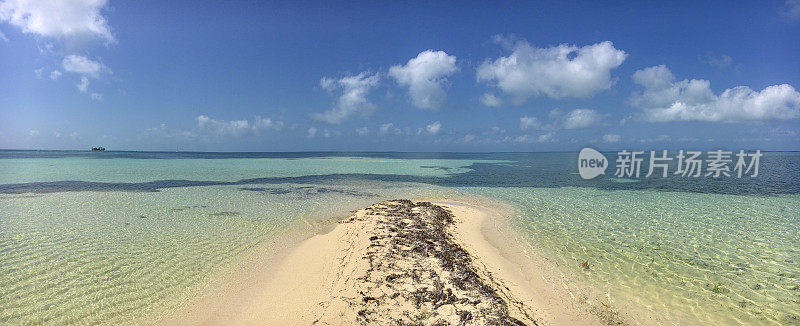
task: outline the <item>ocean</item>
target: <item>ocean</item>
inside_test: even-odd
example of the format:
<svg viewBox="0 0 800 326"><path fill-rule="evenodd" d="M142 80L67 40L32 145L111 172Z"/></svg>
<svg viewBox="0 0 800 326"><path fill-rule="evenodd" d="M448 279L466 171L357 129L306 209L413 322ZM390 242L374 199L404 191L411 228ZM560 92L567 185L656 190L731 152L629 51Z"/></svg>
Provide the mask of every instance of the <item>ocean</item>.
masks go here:
<svg viewBox="0 0 800 326"><path fill-rule="evenodd" d="M452 198L501 201L514 208L508 222L524 236L516 240L552 261L565 281L562 285L588 305L649 314L660 324L800 324L800 152L766 152L761 159L758 177L684 177L616 178L611 165L605 176L586 181L577 174L577 153L231 153L40 151L0 150L0 324L141 324L172 311L195 296L212 280L256 251L270 250L269 243L291 229L314 229L353 210L383 200L397 198ZM617 153L604 153L613 164Z"/></svg>

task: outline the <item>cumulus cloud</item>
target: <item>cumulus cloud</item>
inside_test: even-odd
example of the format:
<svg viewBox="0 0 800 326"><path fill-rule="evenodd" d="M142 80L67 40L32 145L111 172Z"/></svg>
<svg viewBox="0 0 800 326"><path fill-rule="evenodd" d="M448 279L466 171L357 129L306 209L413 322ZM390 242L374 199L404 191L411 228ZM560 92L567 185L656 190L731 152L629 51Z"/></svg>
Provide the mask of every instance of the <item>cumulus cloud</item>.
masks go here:
<svg viewBox="0 0 800 326"><path fill-rule="evenodd" d="M537 138L537 142L541 143L555 141L554 137L553 139L554 132L549 132L541 135Z"/></svg>
<svg viewBox="0 0 800 326"><path fill-rule="evenodd" d="M98 93L93 93L90 95L92 100L98 101L102 101L103 97L102 98L102 94Z"/></svg>
<svg viewBox="0 0 800 326"><path fill-rule="evenodd" d="M393 123L385 123L380 126L378 131L378 135L385 135L391 133L398 135L402 134L402 130L398 129L400 128L395 128Z"/></svg>
<svg viewBox="0 0 800 326"><path fill-rule="evenodd" d="M250 130L250 126L247 120L239 120L229 121L212 119L205 115L201 115L196 118L199 129L211 131L218 135L230 135L239 136Z"/></svg>
<svg viewBox="0 0 800 326"><path fill-rule="evenodd" d="M236 137L249 134L259 135L261 131L268 130L278 130L282 128L283 123L274 121L268 118L255 117L252 124L246 120L229 120L231 121L213 119L205 115L200 115L195 118L197 122L197 130L199 134L207 134L220 137L231 136Z"/></svg>
<svg viewBox="0 0 800 326"><path fill-rule="evenodd" d="M109 71L107 67L101 63L87 58L88 57L73 54L65 57L62 61L62 66L64 70L70 72L98 78L101 73Z"/></svg>
<svg viewBox="0 0 800 326"><path fill-rule="evenodd" d="M520 128L521 130L525 130L533 128L533 129L537 129L541 128L542 125L537 118L534 117L524 116L520 118Z"/></svg>
<svg viewBox="0 0 800 326"><path fill-rule="evenodd" d="M40 36L57 38L68 37L97 37L110 43L115 41L107 21L101 13L107 4L107 0L71 0L49 1L19 0L6 0L0 3L0 21L6 22L21 29L23 33L32 34Z"/></svg>
<svg viewBox="0 0 800 326"><path fill-rule="evenodd" d="M378 85L380 78L378 74L371 74L364 72L357 75L344 77L338 80L330 78L324 77L320 80L321 87L331 93L341 89L342 92L335 106L325 112L312 114L313 119L333 124L337 124L356 113L360 113L365 114L373 110L375 106L367 100L367 96L370 90Z"/></svg>
<svg viewBox="0 0 800 326"><path fill-rule="evenodd" d="M53 80L57 80L62 74L59 70L54 70L50 72L49 78Z"/></svg>
<svg viewBox="0 0 800 326"><path fill-rule="evenodd" d="M356 133L360 136L364 136L369 134L369 128L365 126L356 129Z"/></svg>
<svg viewBox="0 0 800 326"><path fill-rule="evenodd" d="M446 94L443 88L447 81L446 77L457 71L456 61L456 57L448 54L443 51L437 51L427 50L418 54L418 56L409 60L406 65L400 65L392 66L389 70L389 76L395 79L398 84L409 88L412 104L416 107L426 109L437 109L446 101Z"/></svg>
<svg viewBox="0 0 800 326"><path fill-rule="evenodd" d="M489 107L497 107L501 105L502 103L503 102L492 93L484 93L479 99L482 104Z"/></svg>
<svg viewBox="0 0 800 326"><path fill-rule="evenodd" d="M80 92L84 92L85 93L88 89L88 87L90 83L88 77L84 76L83 75L80 79L80 81L76 86Z"/></svg>
<svg viewBox="0 0 800 326"><path fill-rule="evenodd" d="M284 123L281 121L275 121L270 118L263 118L259 116L255 116L252 128L255 133L258 133L263 130L279 130L283 128Z"/></svg>
<svg viewBox="0 0 800 326"><path fill-rule="evenodd" d="M576 109L571 111L567 114L563 123L563 129L576 129L585 128L596 124L602 120L602 115L597 112L598 111L587 109Z"/></svg>
<svg viewBox="0 0 800 326"><path fill-rule="evenodd" d="M317 132L317 128L313 127L312 127L307 130L307 138L313 138L315 136Z"/></svg>
<svg viewBox="0 0 800 326"><path fill-rule="evenodd" d="M504 93L510 96L514 102L518 104L533 96L545 95L552 98L577 97L588 97L600 91L610 88L613 82L609 71L620 66L627 56L626 52L616 49L610 41L580 47L564 44L546 48L536 48L524 41L520 41L513 45L513 52L509 55L492 61L488 60L479 66L477 73L477 80L495 86Z"/></svg>
<svg viewBox="0 0 800 326"><path fill-rule="evenodd" d="M535 139L535 142L541 143L550 142L555 142L556 140L554 137L555 131L551 131L540 135ZM534 141L528 133L517 137L513 139L514 142L523 143L533 143ZM508 140L507 138L501 141L504 142Z"/></svg>
<svg viewBox="0 0 800 326"><path fill-rule="evenodd" d="M430 134L434 135L438 134L441 130L441 124L439 121L435 121L435 122L426 126L426 131Z"/></svg>
<svg viewBox="0 0 800 326"><path fill-rule="evenodd" d="M527 116L520 117L520 130L526 130L530 129L541 130L579 129L589 127L599 123L603 120L604 115L595 110L587 109L574 109L565 114L560 109L553 109L543 121L535 117Z"/></svg>
<svg viewBox="0 0 800 326"><path fill-rule="evenodd" d="M617 134L604 134L602 138L602 141L606 143L616 143L621 141L621 136Z"/></svg>
<svg viewBox="0 0 800 326"><path fill-rule="evenodd" d="M634 82L643 87L642 91L633 92L630 99L631 104L643 108L644 119L651 122L687 121L734 122L761 120L786 120L800 117L800 94L791 85L785 84L769 86L760 91L755 91L746 86L739 86L727 89L717 96L710 88L710 82L706 80L689 79L678 80L665 65L646 68L635 72L633 76Z"/></svg>
<svg viewBox="0 0 800 326"><path fill-rule="evenodd" d="M522 143L526 143L529 142L529 137L531 137L527 134L523 135L521 135L517 137L514 138L514 142Z"/></svg>

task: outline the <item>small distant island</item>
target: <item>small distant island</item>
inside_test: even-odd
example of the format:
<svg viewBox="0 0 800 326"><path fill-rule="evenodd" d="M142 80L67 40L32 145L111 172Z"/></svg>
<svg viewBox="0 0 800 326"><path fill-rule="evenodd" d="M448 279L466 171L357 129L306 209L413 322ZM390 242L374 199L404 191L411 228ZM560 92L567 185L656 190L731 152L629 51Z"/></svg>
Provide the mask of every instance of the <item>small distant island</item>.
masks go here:
<svg viewBox="0 0 800 326"><path fill-rule="evenodd" d="M92 147L91 150L94 151L104 151L107 150L103 147Z"/></svg>

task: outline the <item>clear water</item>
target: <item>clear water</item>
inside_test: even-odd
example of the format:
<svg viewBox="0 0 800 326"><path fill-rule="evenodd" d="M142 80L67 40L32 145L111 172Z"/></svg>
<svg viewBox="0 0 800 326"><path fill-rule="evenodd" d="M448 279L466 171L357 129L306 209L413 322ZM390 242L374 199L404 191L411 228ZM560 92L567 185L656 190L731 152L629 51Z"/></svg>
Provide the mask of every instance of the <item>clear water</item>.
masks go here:
<svg viewBox="0 0 800 326"><path fill-rule="evenodd" d="M224 270L292 226L321 221L379 200L402 197L440 197L480 195L505 201L517 209L511 221L527 236L523 241L557 261L565 277L577 280L574 286L592 286L613 308L637 307L654 316L661 323L695 324L700 323L797 324L800 312L800 153L766 153L761 164L762 175L751 179L652 179L623 182L612 177L585 181L575 175L576 153L461 154L457 153L177 153L0 151L0 324L53 324L78 323L137 324L173 309ZM590 270L580 268L581 262L589 260Z"/></svg>
<svg viewBox="0 0 800 326"><path fill-rule="evenodd" d="M661 324L797 324L800 313L800 194L764 197L643 190L604 190L589 188L564 187L560 188L481 188L475 192L507 201L519 209L513 222L525 230L528 242L545 251L555 258L566 278L584 281L595 286L611 305L633 307L646 310ZM591 269L586 270L580 266L588 260ZM575 282L576 288L586 283ZM572 290L577 293L584 292L577 288Z"/></svg>

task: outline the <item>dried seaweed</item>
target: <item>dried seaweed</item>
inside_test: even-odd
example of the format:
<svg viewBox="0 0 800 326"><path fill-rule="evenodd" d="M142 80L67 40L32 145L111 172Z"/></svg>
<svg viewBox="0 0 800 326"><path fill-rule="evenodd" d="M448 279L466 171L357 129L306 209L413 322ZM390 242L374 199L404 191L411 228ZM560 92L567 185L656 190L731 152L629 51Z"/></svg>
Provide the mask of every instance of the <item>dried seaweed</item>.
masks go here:
<svg viewBox="0 0 800 326"><path fill-rule="evenodd" d="M356 323L363 324L416 325L449 325L454 323L462 325L526 325L523 322L510 316L507 303L477 272L470 254L455 242L448 232L448 227L454 223L454 216L450 211L440 206L425 202L414 203L408 200L391 200L374 205L366 209L366 218L381 218L378 222L380 234L369 238L370 244L364 258L370 261L366 276L358 279L365 291L359 291L362 297L353 299L350 304L359 307ZM390 311L404 305L415 307L399 314ZM383 289L399 290L383 292Z"/></svg>

